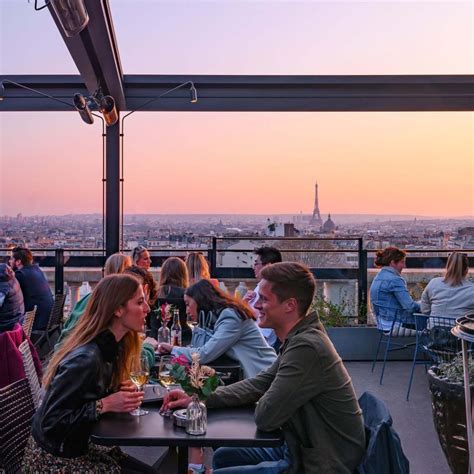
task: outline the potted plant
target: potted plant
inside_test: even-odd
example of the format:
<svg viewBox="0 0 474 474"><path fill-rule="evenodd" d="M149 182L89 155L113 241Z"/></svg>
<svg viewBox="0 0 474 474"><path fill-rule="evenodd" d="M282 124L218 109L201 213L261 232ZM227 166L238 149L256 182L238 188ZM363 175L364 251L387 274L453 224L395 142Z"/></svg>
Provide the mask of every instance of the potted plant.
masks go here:
<svg viewBox="0 0 474 474"><path fill-rule="evenodd" d="M467 438L463 370L462 356L457 356L452 361L440 364L431 368L428 372L429 386L432 398L432 408L434 424L437 431L440 443L452 472L456 474L466 474L469 470L469 460ZM469 362L471 394L474 397L474 363L471 358Z"/></svg>

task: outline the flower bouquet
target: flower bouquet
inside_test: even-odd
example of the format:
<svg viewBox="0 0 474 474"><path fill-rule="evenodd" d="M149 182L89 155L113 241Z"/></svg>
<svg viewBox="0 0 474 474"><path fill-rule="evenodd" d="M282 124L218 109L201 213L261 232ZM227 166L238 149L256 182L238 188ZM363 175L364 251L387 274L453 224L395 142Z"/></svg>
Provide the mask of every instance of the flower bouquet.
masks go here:
<svg viewBox="0 0 474 474"><path fill-rule="evenodd" d="M170 372L175 382L180 384L182 388L192 399L186 410L186 433L193 435L201 435L205 433L207 429L207 408L203 402L216 389L219 384L219 378L216 374L215 370L207 366L201 366L199 362L199 353L193 353L191 365L185 356L181 355L172 359L172 366Z"/></svg>
<svg viewBox="0 0 474 474"><path fill-rule="evenodd" d="M173 358L170 373L176 383L180 384L183 390L190 396L196 395L201 400L206 400L209 395L215 390L219 384L220 380L213 368L204 365L200 365L199 361L200 357L198 353L192 353L192 362L190 364L187 358L183 355Z"/></svg>

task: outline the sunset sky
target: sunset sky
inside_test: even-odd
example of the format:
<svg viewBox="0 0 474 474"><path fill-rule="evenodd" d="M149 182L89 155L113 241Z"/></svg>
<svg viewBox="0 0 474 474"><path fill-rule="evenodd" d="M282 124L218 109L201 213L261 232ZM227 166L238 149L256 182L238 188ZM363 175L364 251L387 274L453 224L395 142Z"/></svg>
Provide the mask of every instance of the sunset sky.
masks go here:
<svg viewBox="0 0 474 474"><path fill-rule="evenodd" d="M247 213L266 214L311 212L315 180L319 182L321 211L335 213L407 214L456 216L474 215L474 117L472 113L136 113L126 120L125 149L125 213ZM110 0L123 69L128 74L474 74L474 1L306 1L130 1ZM0 113L0 215L59 214L101 212L101 124L85 125L75 113ZM47 10L34 12L34 1L0 0L0 74L77 74L77 70Z"/></svg>

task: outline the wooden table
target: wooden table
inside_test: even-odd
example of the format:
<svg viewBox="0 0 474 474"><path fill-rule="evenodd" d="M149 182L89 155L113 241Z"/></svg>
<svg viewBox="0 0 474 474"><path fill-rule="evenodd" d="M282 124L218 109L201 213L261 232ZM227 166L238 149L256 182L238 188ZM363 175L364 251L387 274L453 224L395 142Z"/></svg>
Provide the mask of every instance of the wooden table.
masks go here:
<svg viewBox="0 0 474 474"><path fill-rule="evenodd" d="M176 427L173 423L172 417L164 417L159 414L159 406L149 404L144 407L150 412L146 415L138 417L127 414L104 414L94 428L91 439L93 443L110 446L116 445L127 446L166 446L178 448L178 473L186 473L188 465L188 447L273 447L280 446L283 441L281 431L271 432L262 432L257 430L254 419L254 407L245 407L208 410L208 425L206 434L199 436L188 435L184 428Z"/></svg>

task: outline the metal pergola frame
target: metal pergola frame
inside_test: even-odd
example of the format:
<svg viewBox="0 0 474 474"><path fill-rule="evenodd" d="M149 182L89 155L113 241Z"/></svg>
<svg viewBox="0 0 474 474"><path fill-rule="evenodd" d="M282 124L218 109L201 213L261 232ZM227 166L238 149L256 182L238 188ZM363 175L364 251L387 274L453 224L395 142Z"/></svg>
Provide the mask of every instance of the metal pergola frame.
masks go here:
<svg viewBox="0 0 474 474"><path fill-rule="evenodd" d="M332 112L465 111L474 111L474 75L304 76L135 75L123 74L108 0L84 0L90 19L88 26L74 38L66 37L54 12L49 5L49 10L81 75L17 75L1 76L0 80L8 79L72 103L73 93L93 94L100 86L103 92L114 97L119 112L138 109L147 101L186 81L193 81L198 91L199 101L195 104L189 103L187 90L183 89L143 107L140 111L148 111L281 112ZM105 240L106 256L119 251L120 245L120 121L106 129L106 200L105 209L106 221ZM72 111L68 106L5 83L5 100L0 102L0 111Z"/></svg>

